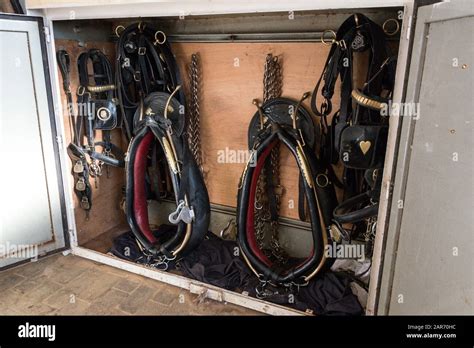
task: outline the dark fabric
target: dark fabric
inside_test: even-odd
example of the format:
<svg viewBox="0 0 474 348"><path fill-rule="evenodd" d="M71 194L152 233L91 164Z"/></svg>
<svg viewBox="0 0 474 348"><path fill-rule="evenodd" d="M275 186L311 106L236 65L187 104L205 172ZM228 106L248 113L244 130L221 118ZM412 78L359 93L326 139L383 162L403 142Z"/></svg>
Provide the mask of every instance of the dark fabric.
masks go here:
<svg viewBox="0 0 474 348"><path fill-rule="evenodd" d="M299 301L307 304L309 308L313 310L316 315L363 315L363 309L357 298L352 292L350 285L351 279L344 275L331 272L326 272L319 277L312 281L305 287L301 287L297 297Z"/></svg>
<svg viewBox="0 0 474 348"><path fill-rule="evenodd" d="M250 278L253 276L242 258L239 257L240 251L236 242L223 240L212 233L208 233L202 243L195 249L185 257L178 262L178 267L183 273L187 277L227 289L232 290L245 287L249 282Z"/></svg>
<svg viewBox="0 0 474 348"><path fill-rule="evenodd" d="M124 233L114 239L113 244L109 252L118 257L130 261L140 263L146 263L147 260L138 246L137 242L133 233L130 231L125 233Z"/></svg>
<svg viewBox="0 0 474 348"><path fill-rule="evenodd" d="M187 255L175 263L170 263L168 270L179 269L186 277L226 289L240 292L245 291L252 297L257 297L256 289L260 283L258 279L251 271L240 255L240 249L235 241L224 240L209 232L202 243ZM311 281L307 286L296 287L277 287L267 286L268 294L264 300L303 311L310 309L316 315L363 315L363 309L357 298L352 292L350 286L351 279L345 275L327 271ZM132 232L126 232L115 239L111 251L115 256L139 263L147 263L147 257L141 253ZM176 226L162 225L154 233L157 238L166 238L166 233L172 233ZM129 256L124 256L124 250L128 246Z"/></svg>
<svg viewBox="0 0 474 348"><path fill-rule="evenodd" d="M128 261L135 262L142 264L146 264L153 260L148 258L144 255L142 251L138 245L136 238L132 231L128 231L120 235L114 239L113 244L109 252L118 257L124 259ZM162 240L166 240L176 233L176 226L163 224L164 225L160 225L158 229L152 231L153 235L158 241Z"/></svg>

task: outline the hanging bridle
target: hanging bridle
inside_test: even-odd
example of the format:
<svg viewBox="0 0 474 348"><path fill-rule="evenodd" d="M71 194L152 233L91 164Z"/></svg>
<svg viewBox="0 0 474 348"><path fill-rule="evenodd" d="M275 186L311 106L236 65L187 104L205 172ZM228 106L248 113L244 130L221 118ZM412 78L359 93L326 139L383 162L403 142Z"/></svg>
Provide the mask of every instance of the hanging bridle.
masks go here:
<svg viewBox="0 0 474 348"><path fill-rule="evenodd" d="M107 57L97 49L91 49L81 53L78 59L79 85L77 92L77 114L74 109L72 93L70 87L70 59L68 53L64 50L58 50L57 55L57 60L63 80L63 88L66 95L69 124L71 131L71 142L68 147L68 153L73 163L72 171L75 179L74 190L79 199L81 208L86 212L87 219L92 206L92 188L89 179L94 178L97 187L99 178L102 174L102 168L105 164L108 172L109 166L124 167L123 152L119 146L112 143L110 131L116 128L119 124L120 115L117 111L115 95L115 89L111 65ZM102 130L102 141L96 141L95 136L96 130ZM97 152L96 147L102 147L102 152ZM89 70L89 62L92 66L92 75Z"/></svg>
<svg viewBox="0 0 474 348"><path fill-rule="evenodd" d="M377 215L383 165L388 129L388 120L380 115L380 110L390 97L393 88L395 59L390 57L383 28L378 25L362 14L354 14L342 23L330 44L331 48L322 74L316 85L312 96L311 105L314 114L321 117L321 128L322 138L320 152L320 157L326 164L330 172L334 172L331 165L341 161L344 167L342 184L331 174L332 181L344 190L344 200L334 211L334 222L343 239L350 240L353 233L345 230L343 224L347 223L358 224ZM353 62L354 52L369 51L369 62L365 82L360 90L353 83ZM327 119L332 111L332 99L336 82L339 78L341 87L340 98L340 109L334 113L331 124ZM317 101L320 92L323 101Z"/></svg>

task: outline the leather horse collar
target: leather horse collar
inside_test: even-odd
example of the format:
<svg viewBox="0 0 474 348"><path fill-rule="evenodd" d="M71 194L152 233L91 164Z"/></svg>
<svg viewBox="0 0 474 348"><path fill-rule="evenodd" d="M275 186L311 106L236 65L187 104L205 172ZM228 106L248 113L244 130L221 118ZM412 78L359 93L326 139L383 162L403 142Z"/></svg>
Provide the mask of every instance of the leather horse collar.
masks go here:
<svg viewBox="0 0 474 348"><path fill-rule="evenodd" d="M250 146L252 150L252 155L244 170L240 180L238 195L237 212L238 240L245 259L249 266L262 282L271 282L279 284L306 283L322 269L325 263L324 247L328 242L327 226L329 226L333 209L336 203L334 188L326 176L326 170L319 162L314 153L314 140L310 140L314 129L313 122L307 111L300 103L284 98L279 98L265 103L252 121L249 131ZM278 142L282 143L291 153L295 157L299 171L303 179L302 189L307 202L310 220L313 249L310 255L304 260L300 260L293 266L279 265L264 254L262 250L258 248L255 235L254 206L258 178L272 150ZM274 108L277 104L286 106L286 115L289 115L288 110L293 110L290 120L282 118L281 108ZM255 133L256 118L260 120L260 129ZM309 133L300 127L305 124L310 126Z"/></svg>
<svg viewBox="0 0 474 348"><path fill-rule="evenodd" d="M126 159L126 212L127 220L136 238L149 254L158 259L158 264L167 268L168 261L183 255L198 245L204 238L208 228L210 207L208 195L201 173L192 156L183 136L174 131L177 117L184 118L179 113L179 102L174 98L177 88L171 95L163 92L156 92L151 94L144 100L143 107L136 111L142 115L137 121L134 131L135 135L130 143ZM148 154L156 142L161 148L168 166L174 192L177 209L169 218L170 222L177 225L176 233L172 237L160 235L160 231L152 231L149 224L147 206L146 183L146 174L148 163Z"/></svg>

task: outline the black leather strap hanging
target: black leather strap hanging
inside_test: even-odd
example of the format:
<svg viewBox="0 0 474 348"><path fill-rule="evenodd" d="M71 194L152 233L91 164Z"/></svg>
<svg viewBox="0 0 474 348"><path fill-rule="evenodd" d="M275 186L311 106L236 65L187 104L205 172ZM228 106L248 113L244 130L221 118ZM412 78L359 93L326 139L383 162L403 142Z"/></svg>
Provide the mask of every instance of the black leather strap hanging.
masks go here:
<svg viewBox="0 0 474 348"><path fill-rule="evenodd" d="M179 70L164 33L156 30L145 23L141 22L130 25L118 34L116 69L116 82L120 107L124 117L123 124L129 139L133 136L133 118L137 109L147 95L153 92L162 92L171 93L177 86L182 84ZM175 97L183 106L185 101L184 93L181 89Z"/></svg>
<svg viewBox="0 0 474 348"><path fill-rule="evenodd" d="M77 115L74 109L74 104L70 84L70 56L65 50L59 50L56 55L58 64L63 81L63 87L66 97L69 123L71 131L71 142L68 146L68 153L72 161L72 171L75 179L74 184L74 190L79 200L80 206L85 210L88 218L92 205L92 190L90 182L92 176L97 182L97 178L101 173L102 164L120 167L124 166L123 151L111 142L110 130L117 126L117 115L114 97L114 90L112 69L110 63L104 54L96 49L91 49L80 54L78 58L79 86L77 93ZM103 141L95 141L95 129L103 130ZM93 68L93 75L89 77L88 64L91 63ZM101 147L103 152L96 151L96 147ZM84 135L87 140L84 144Z"/></svg>
<svg viewBox="0 0 474 348"><path fill-rule="evenodd" d="M375 192L380 191L364 179L364 172L382 167L384 157L388 126L388 122L380 114L380 105L387 101L393 86L395 60L390 57L383 29L364 15L357 13L345 20L339 28L334 39L322 74L315 86L311 103L312 111L321 118L322 132L327 141L322 143L320 154L330 168L340 160L344 166L343 181L345 193L343 202L334 211L334 219L339 225L350 222L357 223L376 214L378 197ZM361 88L357 89L353 82L354 66L354 53L368 51L368 62L365 82ZM340 109L334 114L331 124L326 121L332 110L332 99L336 82L339 78L341 82ZM318 93L322 95L323 101L318 103Z"/></svg>

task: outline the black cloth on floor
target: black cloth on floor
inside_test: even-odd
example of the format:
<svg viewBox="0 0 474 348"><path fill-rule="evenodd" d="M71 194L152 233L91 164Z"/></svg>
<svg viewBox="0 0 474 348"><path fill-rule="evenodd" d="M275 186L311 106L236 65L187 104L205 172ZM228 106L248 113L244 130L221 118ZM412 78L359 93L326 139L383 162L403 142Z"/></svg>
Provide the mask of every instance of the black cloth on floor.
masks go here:
<svg viewBox="0 0 474 348"><path fill-rule="evenodd" d="M240 253L240 249L235 241L224 240L209 232L203 242L193 251L182 259L178 261L177 266L187 277L230 290L233 290L245 287L253 275L241 257L239 257Z"/></svg>
<svg viewBox="0 0 474 348"><path fill-rule="evenodd" d="M120 235L114 239L113 244L109 252L118 257L126 260L142 264L147 264L150 260L147 256L143 254L132 231L128 231ZM158 227L158 229L152 231L155 237L159 239L162 238L167 239L171 237L176 231L176 226L164 224Z"/></svg>
<svg viewBox="0 0 474 348"><path fill-rule="evenodd" d="M258 279L253 273L240 255L241 251L235 241L224 240L209 232L203 242L186 256L169 264L168 270L179 269L186 277L226 289L240 292L244 291L248 292L249 296L256 297L256 287L260 284ZM315 315L363 315L363 309L357 298L352 292L350 285L352 279L344 274L326 271L311 280L307 286L289 288L283 287L266 287L271 293L264 300L303 311L311 309ZM111 251L115 256L139 263L147 263L147 258L141 251L132 232L127 232L116 238ZM162 225L157 233L161 236L174 232L174 226ZM123 250L128 250L128 256Z"/></svg>
<svg viewBox="0 0 474 348"><path fill-rule="evenodd" d="M327 271L309 283L308 286L301 287L298 294L298 298L301 302L305 303L313 310L315 314L322 315L363 315L363 309L355 295L353 294L350 286L351 280L348 276Z"/></svg>

